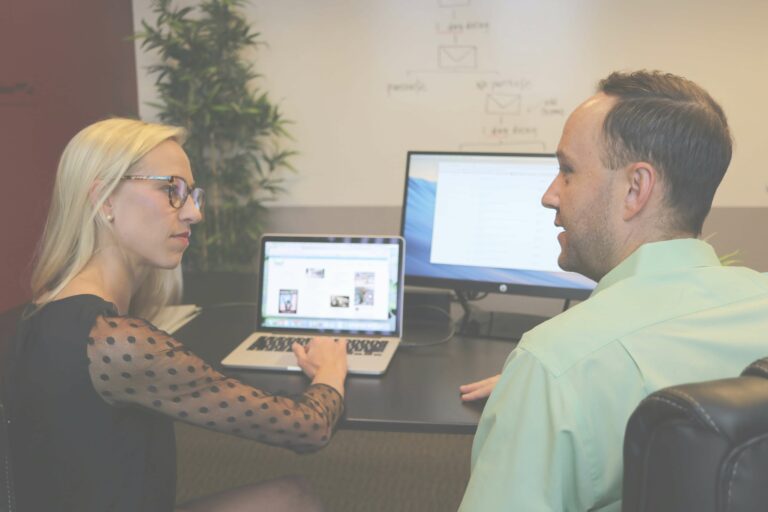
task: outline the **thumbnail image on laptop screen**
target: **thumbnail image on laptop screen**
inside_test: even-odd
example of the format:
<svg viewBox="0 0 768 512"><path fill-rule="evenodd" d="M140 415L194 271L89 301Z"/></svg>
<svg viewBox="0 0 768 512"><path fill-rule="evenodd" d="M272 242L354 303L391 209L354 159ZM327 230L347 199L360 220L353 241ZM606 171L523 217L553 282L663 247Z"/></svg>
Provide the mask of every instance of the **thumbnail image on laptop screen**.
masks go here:
<svg viewBox="0 0 768 512"><path fill-rule="evenodd" d="M382 334L387 335L399 332L399 310L402 294L402 238L323 238L315 240L305 238L283 239L278 238L263 241L260 316L260 327L271 329L290 329Z"/></svg>

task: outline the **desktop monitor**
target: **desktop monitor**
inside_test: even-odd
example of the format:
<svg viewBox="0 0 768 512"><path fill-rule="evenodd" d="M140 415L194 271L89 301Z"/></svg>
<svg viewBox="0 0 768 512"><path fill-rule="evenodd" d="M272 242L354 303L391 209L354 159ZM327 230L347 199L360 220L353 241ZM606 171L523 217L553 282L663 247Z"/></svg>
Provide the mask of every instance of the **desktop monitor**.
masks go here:
<svg viewBox="0 0 768 512"><path fill-rule="evenodd" d="M541 197L560 170L557 159L553 154L506 154L410 151L407 156L407 169L401 232L406 241L405 283L409 285L448 288L461 291L490 292L581 300L587 298L596 283L580 274L562 271L557 264L560 248L557 238L559 228L554 226L555 211L542 207Z"/></svg>

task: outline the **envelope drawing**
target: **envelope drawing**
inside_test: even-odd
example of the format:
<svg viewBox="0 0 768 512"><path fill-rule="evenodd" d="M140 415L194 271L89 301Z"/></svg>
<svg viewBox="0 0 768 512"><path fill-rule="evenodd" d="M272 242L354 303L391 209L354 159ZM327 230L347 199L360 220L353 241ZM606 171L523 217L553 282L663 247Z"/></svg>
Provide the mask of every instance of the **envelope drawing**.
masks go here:
<svg viewBox="0 0 768 512"><path fill-rule="evenodd" d="M449 7L462 6L466 6L470 4L470 0L438 0L439 7Z"/></svg>
<svg viewBox="0 0 768 512"><path fill-rule="evenodd" d="M477 66L477 49L475 46L455 45L449 46L438 46L438 67L446 69L475 69Z"/></svg>
<svg viewBox="0 0 768 512"><path fill-rule="evenodd" d="M518 94L491 93L486 96L486 102L485 106L487 114L502 115L519 115L521 112L521 96Z"/></svg>

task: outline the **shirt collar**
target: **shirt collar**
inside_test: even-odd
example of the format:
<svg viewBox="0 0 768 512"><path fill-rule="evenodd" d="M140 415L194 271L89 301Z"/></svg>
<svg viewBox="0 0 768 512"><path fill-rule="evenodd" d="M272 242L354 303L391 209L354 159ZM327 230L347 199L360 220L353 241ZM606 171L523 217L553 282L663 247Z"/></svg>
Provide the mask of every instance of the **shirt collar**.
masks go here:
<svg viewBox="0 0 768 512"><path fill-rule="evenodd" d="M721 264L713 248L707 243L697 239L687 238L648 243L642 245L601 279L592 294L593 295L627 278L637 275L661 274L690 268L708 266L720 266Z"/></svg>

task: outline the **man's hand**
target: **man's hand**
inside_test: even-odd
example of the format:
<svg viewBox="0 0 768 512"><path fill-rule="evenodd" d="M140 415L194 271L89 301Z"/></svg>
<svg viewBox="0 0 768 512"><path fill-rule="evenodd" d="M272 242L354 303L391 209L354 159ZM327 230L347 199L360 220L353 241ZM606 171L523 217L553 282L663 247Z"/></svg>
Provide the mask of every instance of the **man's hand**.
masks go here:
<svg viewBox="0 0 768 512"><path fill-rule="evenodd" d="M292 350L296 356L299 367L312 379L313 384L324 384L334 387L343 397L344 393L344 382L347 372L346 340L338 341L334 338L326 337L314 337L306 347L296 343L292 344Z"/></svg>
<svg viewBox="0 0 768 512"><path fill-rule="evenodd" d="M473 401L488 397L493 390L500 377L500 373L496 375L483 380L460 386L461 398L462 401Z"/></svg>

